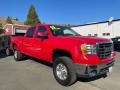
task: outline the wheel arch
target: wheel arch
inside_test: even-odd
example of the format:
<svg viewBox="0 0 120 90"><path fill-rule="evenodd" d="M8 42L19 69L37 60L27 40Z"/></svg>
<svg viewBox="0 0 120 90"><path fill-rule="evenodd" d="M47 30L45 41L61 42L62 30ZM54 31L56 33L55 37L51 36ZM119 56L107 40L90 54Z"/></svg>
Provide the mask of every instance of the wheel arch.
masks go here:
<svg viewBox="0 0 120 90"><path fill-rule="evenodd" d="M14 51L17 47L17 44L16 43L12 43L12 48Z"/></svg>
<svg viewBox="0 0 120 90"><path fill-rule="evenodd" d="M72 59L72 55L69 51L61 49L54 49L52 53L52 61L53 61L58 57L62 56L66 56Z"/></svg>

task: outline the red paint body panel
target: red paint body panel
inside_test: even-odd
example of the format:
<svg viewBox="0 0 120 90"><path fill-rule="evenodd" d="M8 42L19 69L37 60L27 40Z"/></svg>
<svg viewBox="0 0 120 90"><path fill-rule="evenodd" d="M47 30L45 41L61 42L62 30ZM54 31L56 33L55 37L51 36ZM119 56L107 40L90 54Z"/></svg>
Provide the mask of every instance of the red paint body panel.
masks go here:
<svg viewBox="0 0 120 90"><path fill-rule="evenodd" d="M27 38L26 36L22 37L13 37L11 41L12 44L16 44L18 49L19 49L20 52L33 57L50 62L52 63L52 58L53 50L58 49L64 50L68 52L72 55L72 59L73 63L88 64L100 64L108 62L114 60L115 56L115 52L113 52L112 56L109 58L108 58L101 60L96 54L92 55L84 55L82 54L80 49L80 45L85 43L88 44L96 44L98 42L109 42L112 40L106 39L93 37L77 36L56 36L52 35L52 33L49 28L49 25L45 24L47 25L42 25L45 26L48 31L49 34L48 39L43 40L35 37L36 33L36 30L34 33L34 37L32 38ZM37 27L41 25L40 24L35 26L37 29Z"/></svg>

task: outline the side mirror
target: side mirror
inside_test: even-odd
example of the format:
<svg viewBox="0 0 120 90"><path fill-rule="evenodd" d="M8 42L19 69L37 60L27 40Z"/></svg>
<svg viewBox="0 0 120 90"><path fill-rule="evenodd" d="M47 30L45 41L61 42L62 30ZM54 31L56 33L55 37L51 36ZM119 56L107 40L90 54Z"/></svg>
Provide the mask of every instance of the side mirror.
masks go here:
<svg viewBox="0 0 120 90"><path fill-rule="evenodd" d="M46 39L48 38L48 33L46 32L38 32L37 34L37 38Z"/></svg>

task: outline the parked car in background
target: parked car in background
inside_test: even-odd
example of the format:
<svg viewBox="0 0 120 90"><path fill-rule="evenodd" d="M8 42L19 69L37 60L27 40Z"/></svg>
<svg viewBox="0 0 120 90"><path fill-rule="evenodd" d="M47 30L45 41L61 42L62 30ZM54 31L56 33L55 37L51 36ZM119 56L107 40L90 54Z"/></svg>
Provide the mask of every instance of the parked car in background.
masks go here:
<svg viewBox="0 0 120 90"><path fill-rule="evenodd" d="M116 51L120 51L120 37L114 37L116 38L112 38L112 39L114 46L114 50Z"/></svg>
<svg viewBox="0 0 120 90"><path fill-rule="evenodd" d="M9 35L1 35L0 38L0 52L5 52L7 56L8 54L8 56L11 55L11 51L12 52L10 48L10 42L11 36Z"/></svg>

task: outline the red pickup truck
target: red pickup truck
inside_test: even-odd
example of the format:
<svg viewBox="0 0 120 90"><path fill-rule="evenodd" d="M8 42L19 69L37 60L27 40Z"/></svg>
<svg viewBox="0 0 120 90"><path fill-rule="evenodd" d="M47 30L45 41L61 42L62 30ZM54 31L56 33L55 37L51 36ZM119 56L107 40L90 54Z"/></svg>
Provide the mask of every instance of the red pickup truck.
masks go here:
<svg viewBox="0 0 120 90"><path fill-rule="evenodd" d="M23 55L31 56L32 57L49 62L53 64L53 73L56 80L62 85L66 86L70 85L76 81L77 77L81 77L86 78L94 77L100 75L104 75L111 71L113 64L114 66L115 57L115 53L113 50L113 44L111 40L102 38L92 37L82 36L75 32L75 31L68 27L57 25L42 24L38 24L38 25L30 27L24 36L13 37L11 40L11 45L14 51L14 59L17 61L22 60Z"/></svg>

